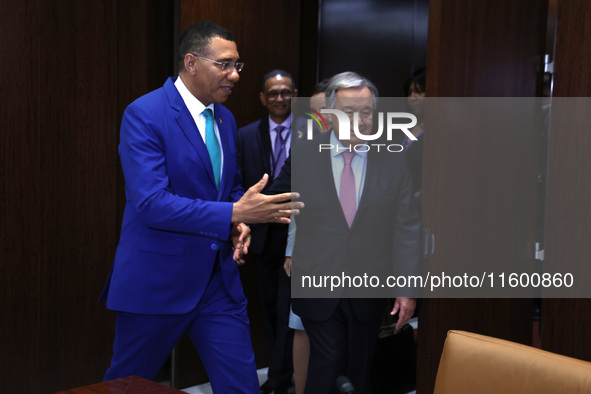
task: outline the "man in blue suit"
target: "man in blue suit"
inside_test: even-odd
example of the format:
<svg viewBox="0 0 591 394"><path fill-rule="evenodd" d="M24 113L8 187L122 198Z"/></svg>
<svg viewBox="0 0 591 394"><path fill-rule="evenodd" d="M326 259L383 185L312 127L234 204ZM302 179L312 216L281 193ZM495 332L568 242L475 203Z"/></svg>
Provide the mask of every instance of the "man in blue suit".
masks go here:
<svg viewBox="0 0 591 394"><path fill-rule="evenodd" d="M257 393L259 389L250 337L245 298L240 281L237 265L241 263L250 243L250 230L244 223L274 222L287 224L291 213L290 194L267 196L260 193L268 178L267 174L245 194L236 160L236 125L232 114L221 104L227 100L242 68L234 38L228 30L212 22L199 22L188 29L181 38L179 46L179 78L169 78L163 87L140 98L128 106L122 120L119 150L126 186L126 203L120 240L113 266L101 298L107 302L107 307L116 311L116 330L113 359L104 379L109 380L131 375L152 379L182 335L188 331L207 370L214 392Z"/></svg>

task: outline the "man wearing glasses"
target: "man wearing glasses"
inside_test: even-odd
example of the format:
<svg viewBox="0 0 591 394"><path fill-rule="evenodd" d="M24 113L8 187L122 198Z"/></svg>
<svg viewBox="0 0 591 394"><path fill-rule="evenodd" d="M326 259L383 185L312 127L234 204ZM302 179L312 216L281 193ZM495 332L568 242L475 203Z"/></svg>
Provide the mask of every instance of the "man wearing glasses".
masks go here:
<svg viewBox="0 0 591 394"><path fill-rule="evenodd" d="M261 393L285 393L291 383L293 371L292 354L293 332L288 326L290 303L290 282L282 267L284 259L287 234L287 225L281 224L251 225L252 237L250 253L254 255L257 267L257 277L268 341L271 351L267 382L261 388ZM268 116L239 129L237 143L238 161L243 177L243 185L246 189L257 183L266 172L273 179L279 175L281 168L289 154L292 139L291 124L291 98L297 95L292 75L283 70L273 70L263 77L262 90L259 95L261 103L268 110ZM272 183L271 179L263 191L264 194Z"/></svg>
<svg viewBox="0 0 591 394"><path fill-rule="evenodd" d="M188 29L181 38L179 46L179 78L169 78L163 87L145 95L128 106L122 118L119 150L126 186L126 203L120 239L112 269L101 298L116 315L114 354L104 380L134 375L153 379L182 335L188 331L207 370L214 392L254 393L259 391L244 296L237 266L243 263L250 244L250 230L244 223L272 222L289 223L291 195L287 193L277 198L259 194L267 182L265 177L245 194L235 156L236 127L233 115L222 105L230 95L244 65L240 62L235 40L228 30L212 22L199 22Z"/></svg>

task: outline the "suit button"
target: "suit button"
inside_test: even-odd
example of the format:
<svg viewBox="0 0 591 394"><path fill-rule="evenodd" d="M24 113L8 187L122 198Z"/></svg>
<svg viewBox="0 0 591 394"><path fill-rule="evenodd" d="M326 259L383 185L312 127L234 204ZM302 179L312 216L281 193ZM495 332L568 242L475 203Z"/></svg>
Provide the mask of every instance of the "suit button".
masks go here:
<svg viewBox="0 0 591 394"><path fill-rule="evenodd" d="M210 247L211 247L212 250L217 251L218 247L216 243L212 243Z"/></svg>

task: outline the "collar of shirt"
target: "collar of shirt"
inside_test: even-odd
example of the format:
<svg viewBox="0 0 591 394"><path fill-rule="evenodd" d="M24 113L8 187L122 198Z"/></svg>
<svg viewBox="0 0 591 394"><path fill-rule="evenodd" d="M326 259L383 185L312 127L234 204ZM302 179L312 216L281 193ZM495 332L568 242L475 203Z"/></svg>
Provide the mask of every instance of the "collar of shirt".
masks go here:
<svg viewBox="0 0 591 394"><path fill-rule="evenodd" d="M290 114L286 120L280 124L275 123L270 117L268 118L269 122L269 126L272 149L273 153L275 150L275 142L277 134L275 128L280 125L285 127L287 130L291 130L292 115ZM285 148L289 152L290 145L291 139L291 134L290 132L286 141Z"/></svg>
<svg viewBox="0 0 591 394"><path fill-rule="evenodd" d="M221 148L221 164L220 178L223 174L224 152L221 141L217 122L215 122L215 116L214 105L213 103L208 106L207 107L196 98L187 88L180 77L177 78L174 84L193 118L204 143L206 142L206 117L202 114L206 107L207 108L211 109L214 120L214 128L215 134Z"/></svg>
<svg viewBox="0 0 591 394"><path fill-rule="evenodd" d="M215 120L214 104L213 103L208 106L207 107L196 98L187 88L180 77L178 77L174 83L197 126L200 134L205 143L205 130L206 120L202 112L207 108L211 109ZM219 142L219 132L217 126L217 122L214 122L214 128Z"/></svg>

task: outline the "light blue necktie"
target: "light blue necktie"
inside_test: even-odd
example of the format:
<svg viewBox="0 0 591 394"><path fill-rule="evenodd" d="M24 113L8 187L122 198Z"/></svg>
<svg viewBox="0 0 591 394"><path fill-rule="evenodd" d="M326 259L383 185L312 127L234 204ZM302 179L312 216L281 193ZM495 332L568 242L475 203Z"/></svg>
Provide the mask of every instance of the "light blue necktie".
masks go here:
<svg viewBox="0 0 591 394"><path fill-rule="evenodd" d="M220 146L215 134L213 114L211 109L207 108L202 112L206 119L206 136L205 141L206 145L210 158L213 170L214 177L216 185L219 190L220 179L221 163L221 151Z"/></svg>

